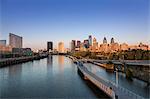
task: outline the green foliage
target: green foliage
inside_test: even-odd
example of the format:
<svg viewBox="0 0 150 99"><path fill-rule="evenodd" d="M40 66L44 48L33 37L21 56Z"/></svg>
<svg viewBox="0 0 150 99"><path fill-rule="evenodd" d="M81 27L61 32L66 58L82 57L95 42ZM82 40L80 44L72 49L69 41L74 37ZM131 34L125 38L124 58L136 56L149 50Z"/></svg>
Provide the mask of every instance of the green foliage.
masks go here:
<svg viewBox="0 0 150 99"><path fill-rule="evenodd" d="M133 75L132 70L133 69L127 68L126 73L126 78L132 80Z"/></svg>
<svg viewBox="0 0 150 99"><path fill-rule="evenodd" d="M100 52L101 53L96 53L87 51L77 52L72 53L70 54L74 56L78 58L84 57L82 58L98 59L103 59L118 60L120 59L125 60L150 60L150 51L148 51L137 49L139 50L129 50L116 52L110 53L112 52L108 53ZM99 57L96 55L99 55L103 57Z"/></svg>

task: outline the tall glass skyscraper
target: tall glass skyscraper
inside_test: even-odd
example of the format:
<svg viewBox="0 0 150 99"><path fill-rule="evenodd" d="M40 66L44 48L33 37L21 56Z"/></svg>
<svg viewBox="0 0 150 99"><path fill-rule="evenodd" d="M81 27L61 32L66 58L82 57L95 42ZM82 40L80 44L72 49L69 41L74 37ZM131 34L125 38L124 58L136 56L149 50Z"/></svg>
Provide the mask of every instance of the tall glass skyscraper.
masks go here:
<svg viewBox="0 0 150 99"><path fill-rule="evenodd" d="M92 37L93 36L89 35L89 45L92 46Z"/></svg>
<svg viewBox="0 0 150 99"><path fill-rule="evenodd" d="M9 45L14 48L22 48L22 44L23 46L22 42L23 43L22 41L22 37L11 33L9 33Z"/></svg>
<svg viewBox="0 0 150 99"><path fill-rule="evenodd" d="M47 50L49 53L50 49L52 52L53 48L53 42L49 41L51 42L47 42Z"/></svg>

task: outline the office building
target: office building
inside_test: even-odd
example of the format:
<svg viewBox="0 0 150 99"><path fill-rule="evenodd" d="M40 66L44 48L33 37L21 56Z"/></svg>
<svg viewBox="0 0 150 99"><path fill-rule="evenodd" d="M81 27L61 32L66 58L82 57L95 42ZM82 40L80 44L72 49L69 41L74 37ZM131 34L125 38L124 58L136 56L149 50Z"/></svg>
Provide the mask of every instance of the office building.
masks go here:
<svg viewBox="0 0 150 99"><path fill-rule="evenodd" d="M115 43L114 40L114 38L111 38L111 43L110 41L111 44Z"/></svg>
<svg viewBox="0 0 150 99"><path fill-rule="evenodd" d="M89 35L89 46L92 46L92 37L93 36Z"/></svg>
<svg viewBox="0 0 150 99"><path fill-rule="evenodd" d="M89 48L89 40L84 40L84 44L85 48Z"/></svg>
<svg viewBox="0 0 150 99"><path fill-rule="evenodd" d="M64 43L63 42L59 42L58 45L58 52L60 53L64 53L65 49L64 48Z"/></svg>
<svg viewBox="0 0 150 99"><path fill-rule="evenodd" d="M0 45L0 54L3 53L7 52L5 53L10 52L12 51L12 47L10 46L6 46Z"/></svg>
<svg viewBox="0 0 150 99"><path fill-rule="evenodd" d="M0 45L2 46L6 46L6 40L0 40Z"/></svg>
<svg viewBox="0 0 150 99"><path fill-rule="evenodd" d="M82 41L77 41L77 48L80 48L81 42Z"/></svg>
<svg viewBox="0 0 150 99"><path fill-rule="evenodd" d="M9 45L13 48L22 48L22 44L23 46L22 42L23 44L22 40L22 37L19 36L11 33L9 33Z"/></svg>
<svg viewBox="0 0 150 99"><path fill-rule="evenodd" d="M71 45L71 51L75 51L76 45L76 41L74 40L72 40Z"/></svg>
<svg viewBox="0 0 150 99"><path fill-rule="evenodd" d="M97 38L93 38L93 42L92 51L95 52L98 50L98 43L96 39Z"/></svg>
<svg viewBox="0 0 150 99"><path fill-rule="evenodd" d="M32 48L12 48L12 52L13 54L17 54L26 56L30 56L34 54L33 53L31 49Z"/></svg>
<svg viewBox="0 0 150 99"><path fill-rule="evenodd" d="M103 42L103 44L107 43L107 41L106 37L104 37Z"/></svg>
<svg viewBox="0 0 150 99"><path fill-rule="evenodd" d="M53 50L53 42L49 41L51 42L47 42L47 50L48 52Z"/></svg>

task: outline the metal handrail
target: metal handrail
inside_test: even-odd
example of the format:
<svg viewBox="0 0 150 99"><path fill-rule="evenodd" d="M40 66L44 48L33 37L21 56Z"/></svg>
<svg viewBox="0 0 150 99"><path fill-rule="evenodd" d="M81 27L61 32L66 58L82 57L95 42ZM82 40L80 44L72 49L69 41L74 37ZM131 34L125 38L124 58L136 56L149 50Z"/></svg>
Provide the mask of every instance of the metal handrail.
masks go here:
<svg viewBox="0 0 150 99"><path fill-rule="evenodd" d="M120 90L126 94L130 96L135 97L135 99L145 99L143 97L135 93L134 93L131 91L118 85L117 87L116 84L109 80L103 77L96 76L96 75L92 73L95 77L94 78L98 80L98 79L103 81L109 85L112 85L112 87L118 90ZM83 65L84 68L82 69L84 69L91 73L86 67L86 66ZM76 64L80 66L82 65L80 64Z"/></svg>

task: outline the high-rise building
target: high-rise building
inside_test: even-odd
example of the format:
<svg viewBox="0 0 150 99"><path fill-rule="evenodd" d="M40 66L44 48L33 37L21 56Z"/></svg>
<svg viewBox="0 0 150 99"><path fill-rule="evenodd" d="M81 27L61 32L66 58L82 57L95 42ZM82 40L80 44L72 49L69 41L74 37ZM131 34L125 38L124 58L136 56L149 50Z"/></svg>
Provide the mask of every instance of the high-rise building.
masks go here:
<svg viewBox="0 0 150 99"><path fill-rule="evenodd" d="M81 41L77 41L77 48L80 48Z"/></svg>
<svg viewBox="0 0 150 99"><path fill-rule="evenodd" d="M103 42L103 44L107 43L107 41L106 37L104 37Z"/></svg>
<svg viewBox="0 0 150 99"><path fill-rule="evenodd" d="M88 40L84 40L84 44L85 48L89 48L89 40L87 39Z"/></svg>
<svg viewBox="0 0 150 99"><path fill-rule="evenodd" d="M53 42L49 41L51 42L47 42L47 50L48 52L53 50Z"/></svg>
<svg viewBox="0 0 150 99"><path fill-rule="evenodd" d="M63 42L59 42L58 45L58 52L60 53L64 53L65 49L64 48L64 43Z"/></svg>
<svg viewBox="0 0 150 99"><path fill-rule="evenodd" d="M71 45L71 51L75 51L76 45L76 41L74 40L72 40Z"/></svg>
<svg viewBox="0 0 150 99"><path fill-rule="evenodd" d="M114 40L114 38L111 38L111 43L110 41L111 44L115 43Z"/></svg>
<svg viewBox="0 0 150 99"><path fill-rule="evenodd" d="M96 39L97 38L93 38L93 42L92 51L95 52L98 50L98 43Z"/></svg>
<svg viewBox="0 0 150 99"><path fill-rule="evenodd" d="M89 35L89 45L92 46L92 37L93 36Z"/></svg>
<svg viewBox="0 0 150 99"><path fill-rule="evenodd" d="M6 40L0 40L0 45L2 46L6 46Z"/></svg>
<svg viewBox="0 0 150 99"><path fill-rule="evenodd" d="M23 41L22 43L22 37L19 36L11 33L9 33L9 45L13 47L14 48L22 48L22 47L23 43L22 45Z"/></svg>

